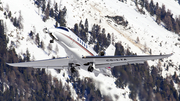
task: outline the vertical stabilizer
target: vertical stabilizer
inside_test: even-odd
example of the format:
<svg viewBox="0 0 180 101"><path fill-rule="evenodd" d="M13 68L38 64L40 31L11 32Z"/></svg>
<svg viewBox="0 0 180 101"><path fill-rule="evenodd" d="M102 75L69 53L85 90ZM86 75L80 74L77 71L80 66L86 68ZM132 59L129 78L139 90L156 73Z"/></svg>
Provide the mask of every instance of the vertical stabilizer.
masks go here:
<svg viewBox="0 0 180 101"><path fill-rule="evenodd" d="M114 56L115 52L115 48L116 49L114 45L112 44L110 44L106 50L105 52L106 54L104 55L109 56Z"/></svg>

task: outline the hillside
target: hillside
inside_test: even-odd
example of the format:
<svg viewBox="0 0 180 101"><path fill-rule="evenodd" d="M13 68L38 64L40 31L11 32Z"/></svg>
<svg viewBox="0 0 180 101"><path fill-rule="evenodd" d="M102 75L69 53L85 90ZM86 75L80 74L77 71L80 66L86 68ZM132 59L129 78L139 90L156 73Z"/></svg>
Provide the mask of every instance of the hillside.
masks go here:
<svg viewBox="0 0 180 101"><path fill-rule="evenodd" d="M137 0L133 1L129 0L98 0L94 1L86 0L70 0L72 1L58 0L49 1L41 0L18 0L14 1L10 0L2 0L0 15L1 23L1 33L2 39L0 51L1 63L0 80L0 99L5 100L76 100L117 100L180 100L179 89L179 71L180 63L178 60L180 57L180 39L179 35L180 21L178 8L180 9L179 1L171 0L167 1L161 0L154 0L152 6L147 6L147 4L152 4L152 0ZM101 74L96 77L94 74L80 69L76 74L71 74L67 69L59 70L49 69L15 68L5 65L6 62L10 62L31 61L54 58L63 57L67 56L65 50L59 45L56 42L52 44L49 43L50 37L42 31L45 28L51 28L55 26L65 26L71 29L82 39L93 47L97 52L104 48L106 49L111 39L116 48L116 55L138 55L151 54L156 55L173 53L173 56L162 60L153 61L149 61L141 65L137 64L112 68L111 70L107 70L112 76L106 76ZM164 18L158 16L157 10L162 10L162 5L165 5L166 15L165 13ZM172 24L166 23L165 16L168 16ZM151 7L157 8L152 13ZM7 95L10 95L9 99L5 99ZM84 36L83 31L86 33Z"/></svg>

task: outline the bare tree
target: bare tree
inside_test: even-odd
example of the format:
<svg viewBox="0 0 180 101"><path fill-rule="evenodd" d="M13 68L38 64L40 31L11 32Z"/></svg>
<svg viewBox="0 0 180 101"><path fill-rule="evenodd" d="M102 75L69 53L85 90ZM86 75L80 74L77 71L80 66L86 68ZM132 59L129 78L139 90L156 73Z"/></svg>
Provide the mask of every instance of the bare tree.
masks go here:
<svg viewBox="0 0 180 101"><path fill-rule="evenodd" d="M138 36L136 41L137 41L138 44L140 41Z"/></svg>
<svg viewBox="0 0 180 101"><path fill-rule="evenodd" d="M42 42L41 40L41 48L44 50L45 49L44 44L43 40Z"/></svg>

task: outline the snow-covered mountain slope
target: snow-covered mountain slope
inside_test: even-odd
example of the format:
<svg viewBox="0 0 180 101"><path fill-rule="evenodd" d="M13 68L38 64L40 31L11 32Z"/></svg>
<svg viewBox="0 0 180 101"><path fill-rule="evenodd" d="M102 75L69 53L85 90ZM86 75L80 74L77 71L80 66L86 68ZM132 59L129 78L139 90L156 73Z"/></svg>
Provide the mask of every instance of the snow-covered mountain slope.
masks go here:
<svg viewBox="0 0 180 101"><path fill-rule="evenodd" d="M173 32L167 31L164 27L157 24L152 16L147 12L144 16L138 12L136 7L133 1L129 0L125 3L123 3L118 0L98 0L94 1L86 0L73 0L69 1L65 0L55 0L50 2L53 8L54 2L58 3L61 9L66 5L67 11L66 19L67 23L67 27L73 28L75 23L79 23L82 19L83 24L87 17L89 24L89 29L92 29L93 24L97 24L106 29L106 33L113 33L115 38L115 42L122 42L123 46L133 52L139 55L144 54L150 54L150 50L152 50L152 54L166 54L173 53L174 55L169 58L164 60L161 64L162 74L164 78L168 75L173 75L175 71L179 74L178 69L180 65L178 60L180 57L180 47L178 44L180 43L178 40L179 36ZM67 55L63 48L56 43L52 44L52 50L48 50L48 48L50 37L43 32L44 27L50 28L55 26L55 20L52 18L48 19L45 23L42 19L44 15L41 10L41 8L37 8L35 4L34 0L14 0L16 1L8 0L2 0L3 11L0 16L3 20L6 26L6 33L9 39L8 47L10 47L13 42L13 47L15 47L17 54L22 57L28 48L31 55L31 60L37 60L51 58L54 56L57 57L63 57ZM95 77L93 73L90 73L86 71L80 70L80 78L83 79L87 77L93 78L96 87L99 88L102 94L111 96L113 100L129 100L129 91L128 87L124 89L117 88L114 83L116 78L112 77L108 77L100 74L98 77ZM172 0L167 1L161 0L154 0L154 2L158 2L160 5L165 4L167 9L171 10L173 14L178 16L180 12L178 11L180 7L176 1ZM11 16L19 18L20 14L23 18L22 22L23 28L18 30L12 23L10 19L5 17L4 12L8 12L11 11ZM128 25L125 29L122 25L117 25L114 21L104 16L114 16L122 16L128 21ZM56 73L55 70L48 69L48 71L64 83L68 83L66 81L69 77L67 71L63 70L60 74ZM35 41L30 38L29 34L32 30L35 34L39 33L40 40L44 42L45 46L45 49L38 48ZM166 67L169 62L175 65L170 67L169 68L169 72L165 70L164 66ZM149 65L157 65L159 61L149 61ZM72 93L74 98L78 97L72 86L71 87ZM59 51L56 53L56 45ZM139 43L137 43L137 38L139 38ZM64 72L67 75L63 76ZM118 99L114 96L117 95Z"/></svg>
<svg viewBox="0 0 180 101"><path fill-rule="evenodd" d="M161 8L163 4L164 5L166 6L166 10L168 10L169 9L172 13L174 17L178 17L180 14L179 10L180 8L179 3L178 5L178 0L170 0L166 1L160 0L153 0L155 5L157 2ZM151 0L148 1L150 2Z"/></svg>
<svg viewBox="0 0 180 101"><path fill-rule="evenodd" d="M121 41L127 48L130 47L130 50L135 53L140 54L145 54L143 53L149 54L150 49L152 50L152 54L160 54L160 53L164 54L173 53L174 55L166 60L172 60L173 64L176 64L176 67L171 67L174 68L178 68L180 64L179 65L178 59L180 56L179 46L174 44L179 43L178 38L180 37L179 36L173 32L167 31L164 27L159 25L155 22L154 17L151 17L148 13L147 11L145 15L140 14L136 9L135 4L131 1L127 1L127 3L123 3L115 0L111 1L106 0L100 1L101 0L97 0L95 1L86 1L88 2L80 1L76 1L70 2L66 1L65 0L63 4L69 8L67 15L67 26L73 27L72 22L78 23L80 20L84 21L87 17L89 21L91 26L89 27L92 27L93 23L97 23L97 24L101 25L102 28L106 28L106 33L114 33L116 40L116 42ZM116 25L114 22L110 23L106 21L108 20L105 16L108 15L117 15L124 16L124 17L129 23L127 27L131 29L125 29L121 26ZM176 14L179 15L177 9L175 11L172 6L170 8L168 5L166 9L169 9ZM176 8L180 7L175 1L175 3L174 8ZM136 41L139 36L140 41L137 45ZM145 53L144 51L145 47L148 49ZM172 74L175 72L168 72L168 74ZM161 1L165 4L169 5L168 3ZM150 65L155 65L158 63L154 63ZM164 77L167 73L163 73ZM174 2L173 0L170 2Z"/></svg>

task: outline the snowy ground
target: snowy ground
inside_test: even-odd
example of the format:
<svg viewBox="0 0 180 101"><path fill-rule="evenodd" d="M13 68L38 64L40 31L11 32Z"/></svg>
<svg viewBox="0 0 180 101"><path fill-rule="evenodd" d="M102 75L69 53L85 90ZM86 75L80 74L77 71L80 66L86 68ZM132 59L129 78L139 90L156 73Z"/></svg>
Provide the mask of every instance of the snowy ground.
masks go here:
<svg viewBox="0 0 180 101"><path fill-rule="evenodd" d="M88 19L89 25L89 29L92 29L93 24L97 24L106 29L106 33L114 33L116 43L117 42L122 42L126 49L129 48L133 52L139 54L149 54L149 50L151 49L153 54L166 54L173 53L174 55L167 59L165 59L161 66L163 70L162 74L164 78L168 75L173 75L176 70L180 64L178 60L180 56L180 45L175 45L176 43L180 44L180 43L177 39L180 37L176 34L168 31L162 26L156 24L153 17L151 17L146 11L146 15L142 15L137 11L135 6L133 2L129 0L125 3L120 2L117 0L101 0L91 1L87 0L86 2L81 0L80 1L74 0L69 1L61 0L55 0L62 9L65 5L67 9L67 14L66 18L67 22L67 27L73 28L75 23L78 23L82 20L84 24L86 18ZM48 51L46 47L44 51L36 46L34 41L30 39L29 34L31 30L40 35L40 40L43 40L47 47L49 43L50 37L43 32L44 27L50 28L54 26L55 22L52 18L45 22L42 21L42 15L41 10L36 7L33 0L18 0L14 1L10 0L2 0L4 10L10 10L13 17L18 17L20 13L23 18L23 23L24 27L21 31L15 28L12 23L9 19L5 19L2 11L0 15L7 27L7 31L6 34L8 35L10 42L14 41L16 45L16 51L21 57L24 52L25 54L27 47L31 55L31 59L36 60L52 58L53 56L58 57L62 57L66 56L64 49L58 45L59 51L58 53L54 52L57 43L53 44L53 51ZM80 70L81 78L89 77L93 79L95 83L96 87L100 89L102 94L109 95L116 101L115 95L119 96L118 100L130 100L128 96L129 94L129 88L122 89L116 88L115 82L115 78L102 75L95 77L94 74L90 73L86 71ZM105 17L106 15L113 16L117 15L122 16L126 19L129 23L128 27L124 29L122 26L117 25L113 22L109 23ZM165 4L167 9L170 9L174 15L180 15L179 13L180 6L173 0L166 1L162 0L153 0L160 3L159 5ZM64 70L58 75L54 70L50 69L51 75L55 76L65 84L68 76L65 70ZM172 62L175 66L169 68L169 71L165 71L164 64L168 65L167 61L169 61L172 60ZM157 65L158 61L153 62L151 61L148 63L151 65ZM72 87L71 88L74 97L78 97ZM137 37L139 37L140 41L139 43L136 43ZM145 45L148 50L145 53L144 49ZM67 75L63 76L63 72ZM53 1L50 3L53 5ZM7 45L10 46L10 43Z"/></svg>

